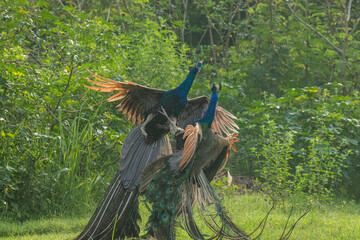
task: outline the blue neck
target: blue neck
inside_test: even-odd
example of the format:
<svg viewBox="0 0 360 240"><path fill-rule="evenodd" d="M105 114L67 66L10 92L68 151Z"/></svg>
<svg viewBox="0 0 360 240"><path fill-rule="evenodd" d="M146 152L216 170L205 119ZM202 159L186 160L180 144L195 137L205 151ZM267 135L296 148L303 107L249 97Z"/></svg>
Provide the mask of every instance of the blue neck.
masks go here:
<svg viewBox="0 0 360 240"><path fill-rule="evenodd" d="M196 66L192 68L186 78L179 86L174 89L174 91L178 91L185 96L187 96L193 83L193 82L198 71L198 69Z"/></svg>
<svg viewBox="0 0 360 240"><path fill-rule="evenodd" d="M207 110L201 119L197 120L196 122L207 124L210 129L213 121L218 98L217 92L215 91L212 95L209 105Z"/></svg>

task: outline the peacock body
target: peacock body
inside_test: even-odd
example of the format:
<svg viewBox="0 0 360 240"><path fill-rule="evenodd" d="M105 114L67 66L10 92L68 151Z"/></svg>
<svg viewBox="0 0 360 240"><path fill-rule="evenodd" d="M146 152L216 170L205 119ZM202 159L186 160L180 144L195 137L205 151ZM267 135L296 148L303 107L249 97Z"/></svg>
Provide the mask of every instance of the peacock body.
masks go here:
<svg viewBox="0 0 360 240"><path fill-rule="evenodd" d="M176 118L186 105L188 101L187 97L196 75L201 68L203 62L198 62L190 71L186 78L177 88L166 91L144 87L134 83L129 82L125 83L115 81L92 74L100 82L96 82L89 79L87 80L99 86L97 87L87 87L98 91L109 92L115 90L121 90L107 100L112 101L121 100L117 106L119 110L128 115L128 119L138 126L131 131L124 141L120 155L121 161L120 167L107 190L104 196L84 230L76 239L111 239L114 231L114 238L137 237L139 233L139 227L136 220L140 219L138 212L138 192L137 187L142 172L145 166L161 156L171 154L172 152L168 136L166 135L170 130L168 120L163 115L158 113L159 109L164 109L172 118Z"/></svg>
<svg viewBox="0 0 360 240"><path fill-rule="evenodd" d="M211 222L217 222L212 218L203 217L204 220L213 231L220 236L226 237L230 235L224 233L225 229L232 232L239 239L247 239L246 234L235 226L227 217L219 200L216 196L203 169L210 168L214 163L221 162L225 157L231 146L228 139L223 137L216 133L210 128L214 118L217 99L217 89L214 85L212 88L213 93L207 110L202 118L195 121L193 125L187 126L184 133L185 142L182 150L177 151L172 155L161 158L151 164L145 169L142 179L142 190L148 186L146 192L146 201L152 204L151 211L151 215L148 221L148 234L154 234L157 239L175 239L175 217L180 214L182 217L184 226L189 235L195 239L204 239L203 235L200 231L193 217L192 209L195 203L200 201L199 209L202 211L208 211L205 205L210 203L215 209L222 227L212 225Z"/></svg>
<svg viewBox="0 0 360 240"><path fill-rule="evenodd" d="M121 91L107 99L111 102L119 100L117 108L125 114L131 122L137 125L128 135L123 143L120 155L121 161L119 169L88 224L77 239L111 239L114 231L115 238L138 237L139 233L139 227L136 220L139 219L137 198L139 194L138 187L141 175L146 165L163 156L172 155L172 148L167 134L174 122L181 126L185 126L202 116L210 102L208 97L200 97L188 100L187 96L195 78L203 63L199 62L196 66L192 68L186 78L177 88L167 91L145 87L131 82L119 82L92 74L100 83L87 79L98 87L88 87L94 90L108 92L116 90ZM215 113L216 117L212 125L218 133L232 131L236 131L237 126L233 121L234 116L217 105ZM165 112L170 117L166 119L161 111Z"/></svg>

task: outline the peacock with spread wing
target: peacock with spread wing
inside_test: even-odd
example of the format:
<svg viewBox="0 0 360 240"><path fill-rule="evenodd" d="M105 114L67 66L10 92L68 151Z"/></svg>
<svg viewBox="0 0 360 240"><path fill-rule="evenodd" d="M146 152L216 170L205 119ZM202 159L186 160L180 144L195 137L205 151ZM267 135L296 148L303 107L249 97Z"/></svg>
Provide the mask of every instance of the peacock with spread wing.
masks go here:
<svg viewBox="0 0 360 240"><path fill-rule="evenodd" d="M148 222L148 236L154 235L157 240L168 240L175 239L175 217L180 215L185 229L191 238L196 239L205 239L204 235L199 229L193 216L193 206L197 205L202 219L214 234L210 239L218 239L222 238L235 239L250 239L250 236L236 226L227 216L219 200L211 186L210 181L222 163L228 156L231 150L236 150L234 144L237 140L236 133L229 135L225 138L218 134L212 129L213 123L216 117L217 93L218 86L212 85L212 96L206 112L202 117L186 127L183 137L186 141L182 143L182 149L178 149L174 154L160 158L146 167L142 175L141 184L141 191L146 193L146 202L152 203L151 212ZM208 206L212 206L210 210Z"/></svg>
<svg viewBox="0 0 360 240"><path fill-rule="evenodd" d="M120 155L121 160L119 169L108 188L104 196L84 230L76 239L110 239L114 238L139 237L139 227L136 220L140 218L138 211L138 187L141 175L145 166L149 164L159 157L168 155L172 153L172 148L167 133L178 134L180 129L202 116L210 104L210 99L204 96L188 100L187 97L196 75L202 66L203 60L192 68L184 81L177 87L168 91L145 87L131 82L120 82L101 77L95 74L90 74L99 81L87 80L98 86L86 86L91 89L104 92L121 91L107 99L110 102L119 100L118 109L124 113L133 124L137 125L128 135L123 143ZM233 120L235 116L219 106L215 106L214 120L212 124L212 129L220 134L224 133L235 132L238 127ZM163 115L163 110L167 116Z"/></svg>

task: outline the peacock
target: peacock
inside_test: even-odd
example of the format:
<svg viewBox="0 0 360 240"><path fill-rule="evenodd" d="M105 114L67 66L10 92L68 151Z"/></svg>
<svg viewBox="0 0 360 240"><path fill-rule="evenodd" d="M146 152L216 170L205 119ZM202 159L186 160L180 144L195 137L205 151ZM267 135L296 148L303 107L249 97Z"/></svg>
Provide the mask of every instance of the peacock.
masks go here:
<svg viewBox="0 0 360 240"><path fill-rule="evenodd" d="M140 217L138 213L138 187L141 174L145 166L149 164L159 157L168 155L172 153L172 148L167 134L170 131L175 134L181 133L180 129L202 116L210 102L210 98L203 96L188 100L187 97L196 75L201 68L204 61L200 61L192 68L184 81L177 87L168 91L145 87L131 82L121 82L101 77L90 72L97 81L86 79L97 86L86 86L91 89L102 92L121 91L106 100L110 102L121 100L117 106L118 110L127 115L128 119L137 126L129 133L123 143L120 155L121 160L119 168L100 203L85 228L76 239L105 239L135 237L139 237L139 228L137 221ZM236 132L237 126L233 120L235 116L217 105L213 125L213 129L220 133ZM166 118L163 112L167 114Z"/></svg>
<svg viewBox="0 0 360 240"><path fill-rule="evenodd" d="M225 138L215 132L211 127L215 117L218 96L217 91L220 86L212 85L212 96L206 112L201 118L186 126L183 136L182 148L178 149L172 154L158 159L147 166L142 174L140 191L146 192L146 203L152 203L151 212L148 222L148 232L146 236L154 235L157 240L168 240L175 239L176 216L180 215L185 229L191 238L196 239L205 239L204 235L199 229L193 216L193 206L197 205L202 219L206 224L215 234L210 239L218 238L241 239L250 239L250 236L236 226L225 213L220 201L211 186L210 181L222 163L228 156L231 150L236 150L234 144L237 140L236 133L230 134ZM213 207L212 211L208 206Z"/></svg>

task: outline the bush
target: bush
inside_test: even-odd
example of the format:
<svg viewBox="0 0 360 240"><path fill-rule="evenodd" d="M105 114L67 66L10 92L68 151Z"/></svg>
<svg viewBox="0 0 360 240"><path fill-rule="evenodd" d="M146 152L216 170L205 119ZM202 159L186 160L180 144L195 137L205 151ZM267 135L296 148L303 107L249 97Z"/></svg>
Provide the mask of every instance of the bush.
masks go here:
<svg viewBox="0 0 360 240"><path fill-rule="evenodd" d="M243 133L244 139L253 139L248 142L244 142L243 148L250 147L256 160L250 155L242 156L247 159L252 159L259 178L267 189L275 195L281 195L293 193L305 193L309 198L328 199L336 192L347 194L354 197L360 193L354 190L358 185L359 174L354 172L357 167L359 135L357 133L358 121L355 117L359 114L357 96L337 97L326 89L315 88L291 89L282 99L271 96L247 112L249 131L245 128Z"/></svg>

